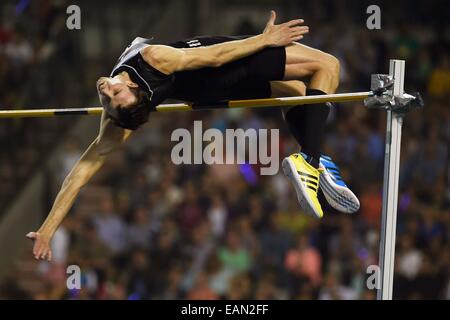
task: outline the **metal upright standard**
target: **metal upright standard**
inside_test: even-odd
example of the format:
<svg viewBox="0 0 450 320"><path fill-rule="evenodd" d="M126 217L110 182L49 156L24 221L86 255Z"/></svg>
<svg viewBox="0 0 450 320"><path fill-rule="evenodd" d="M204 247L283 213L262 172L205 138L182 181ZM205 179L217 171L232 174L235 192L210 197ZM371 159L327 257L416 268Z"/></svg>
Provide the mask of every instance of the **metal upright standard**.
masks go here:
<svg viewBox="0 0 450 320"><path fill-rule="evenodd" d="M384 168L383 189L383 197L381 231L379 255L379 260L381 275L380 288L377 294L377 300L392 300L394 269L397 217L398 187L399 180L400 162L401 139L403 115L396 112L391 109L387 109L387 121ZM392 89L394 97L403 95L404 83L405 61L399 60L390 60L390 66L389 75L393 78L394 84Z"/></svg>
<svg viewBox="0 0 450 320"><path fill-rule="evenodd" d="M393 285L396 235L398 191L400 164L401 138L402 123L404 116L410 111L417 108L423 107L424 104L420 94L410 95L404 92L405 61L399 60L390 60L390 66L389 75L372 75L371 89L375 94L365 99L365 105L369 108L374 108L385 109L387 113L387 121L383 186L383 199L380 244L379 251L380 277L377 299L382 300L391 300L393 295Z"/></svg>

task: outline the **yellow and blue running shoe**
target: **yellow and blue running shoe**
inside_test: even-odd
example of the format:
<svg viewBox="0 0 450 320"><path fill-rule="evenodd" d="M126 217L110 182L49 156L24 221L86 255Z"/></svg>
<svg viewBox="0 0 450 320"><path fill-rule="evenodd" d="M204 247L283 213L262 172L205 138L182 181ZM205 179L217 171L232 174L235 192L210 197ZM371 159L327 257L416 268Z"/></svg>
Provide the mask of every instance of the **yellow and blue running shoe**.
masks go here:
<svg viewBox="0 0 450 320"><path fill-rule="evenodd" d="M334 163L330 157L322 155L320 158L319 168L322 172L320 179L320 187L328 203L336 210L346 213L353 213L359 210L360 202L356 196L346 185L341 176L338 166Z"/></svg>
<svg viewBox="0 0 450 320"><path fill-rule="evenodd" d="M295 153L287 157L282 160L282 168L285 175L289 178L293 185L297 194L297 198L302 209L308 214L318 218L323 218L323 212L317 196L319 186L320 170L315 168L308 163L301 154Z"/></svg>

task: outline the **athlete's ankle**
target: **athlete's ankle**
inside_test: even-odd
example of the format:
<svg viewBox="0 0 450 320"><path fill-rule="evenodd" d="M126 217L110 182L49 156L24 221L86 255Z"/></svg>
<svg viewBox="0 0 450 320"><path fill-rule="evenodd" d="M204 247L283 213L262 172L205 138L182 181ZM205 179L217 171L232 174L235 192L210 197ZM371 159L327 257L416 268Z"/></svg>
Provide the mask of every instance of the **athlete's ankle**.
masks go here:
<svg viewBox="0 0 450 320"><path fill-rule="evenodd" d="M306 162L307 162L312 166L317 169L319 168L319 160L318 156L317 158L308 154L304 152L300 152L301 156L302 155Z"/></svg>

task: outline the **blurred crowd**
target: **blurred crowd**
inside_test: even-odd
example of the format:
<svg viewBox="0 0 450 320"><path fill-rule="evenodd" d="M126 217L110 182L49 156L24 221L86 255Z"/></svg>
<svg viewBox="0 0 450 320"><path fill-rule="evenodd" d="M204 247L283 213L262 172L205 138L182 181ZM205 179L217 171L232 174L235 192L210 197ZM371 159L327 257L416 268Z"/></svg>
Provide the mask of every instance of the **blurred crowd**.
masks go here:
<svg viewBox="0 0 450 320"><path fill-rule="evenodd" d="M0 8L0 109L45 108L55 108L66 105L79 105L86 101L81 92L80 81L72 82L68 79L77 79L82 69L72 46L72 37L65 27L66 14L61 1L25 1L5 1ZM57 137L61 137L71 123L71 119L59 119L59 121L48 121L40 119L15 119L13 120L2 120L0 127L0 142L4 151L0 153L0 179L2 183L0 190L0 215L6 208L15 194L32 174L35 167L57 144Z"/></svg>
<svg viewBox="0 0 450 320"><path fill-rule="evenodd" d="M330 155L340 167L344 179L361 201L360 211L353 215L340 214L327 206L324 197L320 195L325 214L322 220L312 219L300 210L293 188L281 173L273 176L259 176L258 165L174 165L171 160L171 132L177 128L192 128L194 120L203 120L203 128L258 128L280 129L280 157L298 151L297 145L285 127L279 110L241 110L152 115L149 124L136 132L127 147L111 156L104 167L82 191L69 215L53 239L54 263L35 262L27 250L12 274L0 285L0 298L67 299L375 299L376 291L367 289L367 266L377 265L382 202L382 181L384 162L385 112L365 109L359 102L336 106L330 116L324 153ZM426 108L408 115L403 125L402 150L394 288L394 299L450 299L450 185L449 181L450 93L449 25L437 12L428 16L427 9L409 8L410 19L416 22L398 20L398 24L390 24L396 11L382 12L387 30L371 31L352 20L345 8L326 9L325 1L316 1L303 12L310 22L311 30L305 43L334 54L341 62L341 92L366 90L370 84L369 74L387 71L389 57L407 59L405 90L423 92ZM61 160L61 169L55 173L55 191L85 147L71 140ZM66 290L66 266L79 265L82 273L82 290ZM247 20L238 25L237 33L251 33L255 27ZM30 45L20 52L32 52ZM248 168L256 174L249 179Z"/></svg>

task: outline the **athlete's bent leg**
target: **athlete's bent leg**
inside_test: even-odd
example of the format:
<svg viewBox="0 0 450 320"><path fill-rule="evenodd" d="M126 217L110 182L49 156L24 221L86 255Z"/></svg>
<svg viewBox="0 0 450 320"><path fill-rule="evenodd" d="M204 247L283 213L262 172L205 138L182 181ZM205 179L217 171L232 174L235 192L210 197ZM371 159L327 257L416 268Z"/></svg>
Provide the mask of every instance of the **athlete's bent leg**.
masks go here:
<svg viewBox="0 0 450 320"><path fill-rule="evenodd" d="M309 78L308 88L319 90L327 94L334 94L339 84L340 63L338 59L330 54L324 52L298 43L295 43L286 47L286 63L284 80L299 80Z"/></svg>
<svg viewBox="0 0 450 320"><path fill-rule="evenodd" d="M317 181L322 190L328 203L337 210L348 213L356 212L359 208L359 201L342 179L339 170L330 157L319 155L329 110L329 105L315 105L305 105L292 108L282 108L283 115L292 133L296 138L302 149L302 156L295 154L283 159L283 170L293 183L296 190L298 199L302 207L307 207L306 211L319 217L323 214L320 204L317 199ZM296 44L287 48L287 61L285 79L292 79L309 77L308 89L303 82L292 80L271 83L272 87L272 96L283 96L313 94L330 94L335 92L339 82L339 64L336 58L321 51L301 45ZM321 168L322 176L317 168Z"/></svg>
<svg viewBox="0 0 450 320"><path fill-rule="evenodd" d="M330 94L335 92L339 83L339 71L340 67L337 59L331 55L321 51L298 43L294 43L286 48L286 62L284 80L300 80L308 78L309 82L306 91L306 95L311 95ZM289 128L301 147L302 152L306 159L313 167L318 168L319 164L320 153L324 137L324 133L326 122L330 109L328 104L324 103L323 104L305 105L297 107L293 107L285 111L285 119Z"/></svg>

